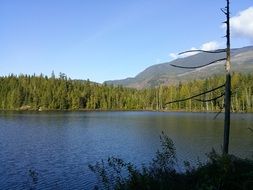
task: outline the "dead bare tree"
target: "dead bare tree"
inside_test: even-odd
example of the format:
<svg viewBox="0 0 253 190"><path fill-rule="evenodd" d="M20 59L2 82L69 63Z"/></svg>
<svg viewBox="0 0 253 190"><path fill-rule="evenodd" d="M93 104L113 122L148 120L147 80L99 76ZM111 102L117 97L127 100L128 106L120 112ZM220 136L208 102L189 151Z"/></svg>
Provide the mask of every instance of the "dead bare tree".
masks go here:
<svg viewBox="0 0 253 190"><path fill-rule="evenodd" d="M230 68L231 70L230 49L230 4L229 0L227 0L227 7L226 5L225 10L221 8L222 12L226 15L226 21L224 22L226 25L227 26L226 31L227 46L226 51L226 68L225 66L226 71L226 75L225 94L225 100L224 98L225 106L225 110L224 129L223 150L223 154L228 154L229 141L230 123L230 118L231 100L231 75Z"/></svg>
<svg viewBox="0 0 253 190"><path fill-rule="evenodd" d="M220 10L225 14L226 18L226 21L224 22L226 25L226 34L225 36L227 41L225 49L219 49L212 51L198 50L194 50L186 51L179 54L182 54L192 52L216 53L218 53L226 52L226 57L198 66L193 66L191 67L187 66L183 66L171 64L171 66L186 69L195 69L205 67L212 64L222 61L226 61L225 66L226 76L226 80L225 84L222 85L217 87L186 98L168 102L164 105L190 100L193 99L193 100L205 102L212 101L216 101L220 98L224 97L224 106L219 108L221 108L221 109L215 117L222 111L223 107L225 108L224 127L223 149L223 154L228 154L229 140L230 124L230 120L231 98L231 75L230 68L231 70L230 43L230 1L226 0L226 7ZM225 91L218 96L217 96L211 99L194 99L197 97L213 92L222 88L224 87L225 87Z"/></svg>

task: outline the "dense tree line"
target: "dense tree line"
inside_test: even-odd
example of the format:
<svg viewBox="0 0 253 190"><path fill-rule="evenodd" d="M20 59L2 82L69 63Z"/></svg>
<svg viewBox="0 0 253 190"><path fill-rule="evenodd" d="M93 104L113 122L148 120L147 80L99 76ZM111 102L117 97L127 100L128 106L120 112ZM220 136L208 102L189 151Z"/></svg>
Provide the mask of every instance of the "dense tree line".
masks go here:
<svg viewBox="0 0 253 190"><path fill-rule="evenodd" d="M123 110L175 110L198 111L218 111L223 104L223 98L220 98L215 101L210 101L204 102L200 100L211 99L222 94L224 89L220 89L217 91L204 95L198 99L170 104L165 103L178 99L182 99L216 87L224 83L224 76L216 76L202 80L196 80L185 83L179 83L178 85L162 86L155 88L139 90L125 87L94 83L89 81L73 80L69 79L65 74L61 73L57 78L53 73L50 78L41 74L40 76L18 75L20 76L12 75L0 77L0 109L5 110L29 109L30 110L75 110L82 109L93 110L97 109L106 110L112 110L116 109ZM234 73L232 79L232 107L233 111L253 111L253 74L244 75L238 73Z"/></svg>

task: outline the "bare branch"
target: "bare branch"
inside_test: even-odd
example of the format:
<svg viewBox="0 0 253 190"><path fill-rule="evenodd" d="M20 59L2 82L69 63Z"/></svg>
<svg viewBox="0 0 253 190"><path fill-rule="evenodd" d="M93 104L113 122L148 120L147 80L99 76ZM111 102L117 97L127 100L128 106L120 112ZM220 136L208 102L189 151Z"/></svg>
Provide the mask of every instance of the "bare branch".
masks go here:
<svg viewBox="0 0 253 190"><path fill-rule="evenodd" d="M214 120L217 118L222 111L224 109L220 109L220 111L215 115Z"/></svg>
<svg viewBox="0 0 253 190"><path fill-rule="evenodd" d="M217 87L201 93L187 98L173 101L165 103L164 105L171 104L171 103L175 103L189 100L200 96L206 94L217 90L224 87L226 85L224 84L222 85Z"/></svg>
<svg viewBox="0 0 253 190"><path fill-rule="evenodd" d="M217 102L218 106L220 109L220 111L215 115L214 120L217 118L224 108L224 103L222 106L218 103L220 102Z"/></svg>
<svg viewBox="0 0 253 190"><path fill-rule="evenodd" d="M226 93L222 93L222 94L211 99L203 99L205 100L198 99L194 99L194 100L202 102L206 102L215 101L220 98L224 96L225 94Z"/></svg>
<svg viewBox="0 0 253 190"><path fill-rule="evenodd" d="M216 60L203 65L197 66L192 66L186 67L188 66L182 66L171 64L170 65L174 67L188 69L195 69L204 67L212 64L218 62L227 60L225 59L227 58L222 58L217 60Z"/></svg>
<svg viewBox="0 0 253 190"><path fill-rule="evenodd" d="M221 10L226 16L227 14L227 9L225 8L221 8Z"/></svg>
<svg viewBox="0 0 253 190"><path fill-rule="evenodd" d="M219 53L226 52L226 49L218 49L213 51L201 50L190 50L179 53L179 55L185 54L186 53L197 52L212 53Z"/></svg>

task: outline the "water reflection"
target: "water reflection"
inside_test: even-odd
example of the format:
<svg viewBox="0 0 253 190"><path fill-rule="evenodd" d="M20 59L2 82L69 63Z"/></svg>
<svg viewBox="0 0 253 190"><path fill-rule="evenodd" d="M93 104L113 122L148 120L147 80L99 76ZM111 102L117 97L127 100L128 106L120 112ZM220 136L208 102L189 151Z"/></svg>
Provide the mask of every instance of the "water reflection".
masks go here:
<svg viewBox="0 0 253 190"><path fill-rule="evenodd" d="M21 189L27 187L29 180L29 170L38 172L38 179L36 185L42 189L68 189L72 188L76 189L91 188L94 184L94 175L88 170L87 165L108 157L109 156L118 156L138 165L149 162L159 146L159 136L162 130L175 142L178 157L180 161L185 160L196 162L198 156L201 160L205 160L205 153L209 152L213 146L218 152L221 148L223 133L223 119L221 114L216 120L213 119L215 114L195 113L135 112L20 112L0 112L0 189ZM230 151L241 157L251 157L253 154L253 134L247 129L253 125L253 119L252 114L232 114L230 146Z"/></svg>

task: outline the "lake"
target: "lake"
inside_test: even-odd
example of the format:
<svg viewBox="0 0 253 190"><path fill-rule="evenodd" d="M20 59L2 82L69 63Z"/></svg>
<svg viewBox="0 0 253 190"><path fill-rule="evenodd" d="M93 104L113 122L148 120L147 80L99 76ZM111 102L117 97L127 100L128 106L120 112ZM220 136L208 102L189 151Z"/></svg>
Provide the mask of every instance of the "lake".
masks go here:
<svg viewBox="0 0 253 190"><path fill-rule="evenodd" d="M143 163L148 163L153 157L160 144L159 137L162 131L166 134L174 141L179 161L178 168L180 171L183 159L196 163L198 159L204 162L206 159L205 153L209 153L213 147L220 153L223 140L223 113L216 119L214 119L215 113L193 113L159 112L0 112L0 189L29 189L31 186L31 177L29 177L29 170L36 171L38 174L36 189L90 189L94 186L96 179L92 172L89 171L88 164L92 164L103 159L107 159L108 156L117 156L123 159L134 163L139 166ZM232 114L231 119L230 147L229 152L244 158L252 158L253 152L253 133L247 128L253 128L253 114Z"/></svg>

